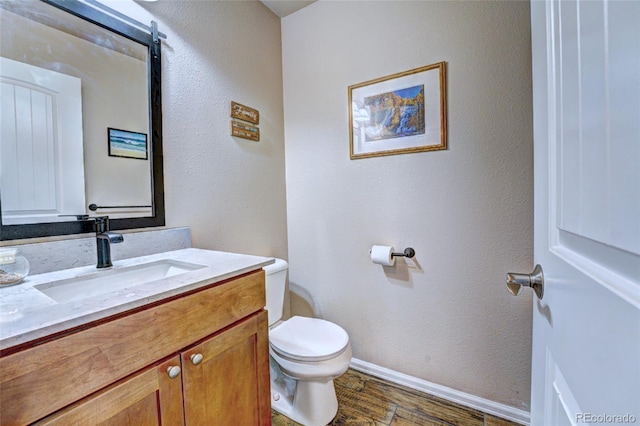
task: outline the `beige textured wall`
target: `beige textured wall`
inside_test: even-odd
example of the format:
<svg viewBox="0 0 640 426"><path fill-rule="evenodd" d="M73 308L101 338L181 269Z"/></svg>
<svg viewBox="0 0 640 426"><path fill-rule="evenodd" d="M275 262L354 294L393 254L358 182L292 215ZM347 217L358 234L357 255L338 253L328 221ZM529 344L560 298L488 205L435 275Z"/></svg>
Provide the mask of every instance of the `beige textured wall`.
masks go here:
<svg viewBox="0 0 640 426"><path fill-rule="evenodd" d="M312 298L316 315L338 323L349 332L356 358L455 389L526 410L529 406L531 325L531 294L515 298L505 290L505 272L532 269L533 245L532 115L529 2L321 1L282 19L290 282ZM449 150L349 161L347 86L444 60L448 64L448 88ZM419 268L409 269L402 264L386 270L369 262L369 250L373 243L415 248Z"/></svg>
<svg viewBox="0 0 640 426"><path fill-rule="evenodd" d="M142 3L116 3L112 5L144 22L154 19L169 37L162 44L163 131L164 165L167 226L191 226L194 247L268 256L287 258L287 248L281 48L280 20L258 1L198 1ZM230 104L232 100L260 110L261 141L256 142L230 137Z"/></svg>

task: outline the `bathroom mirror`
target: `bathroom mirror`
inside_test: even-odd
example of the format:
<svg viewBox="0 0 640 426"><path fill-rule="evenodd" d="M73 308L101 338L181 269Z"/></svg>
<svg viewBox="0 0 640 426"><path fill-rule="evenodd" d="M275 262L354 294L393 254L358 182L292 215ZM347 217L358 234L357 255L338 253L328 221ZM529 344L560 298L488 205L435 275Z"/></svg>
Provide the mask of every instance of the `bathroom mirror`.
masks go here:
<svg viewBox="0 0 640 426"><path fill-rule="evenodd" d="M162 129L160 51L161 44L158 38L92 6L91 1L65 0L0 0L0 103L0 165L0 240L6 240L94 232L94 222L91 217L109 215L111 228L117 230L165 225L162 153Z"/></svg>

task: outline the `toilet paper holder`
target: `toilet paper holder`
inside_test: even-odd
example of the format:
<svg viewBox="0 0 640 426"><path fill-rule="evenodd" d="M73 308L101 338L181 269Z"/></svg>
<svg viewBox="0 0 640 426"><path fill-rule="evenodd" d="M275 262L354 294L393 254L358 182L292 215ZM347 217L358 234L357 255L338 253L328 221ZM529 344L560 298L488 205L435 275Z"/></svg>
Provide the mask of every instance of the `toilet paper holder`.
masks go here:
<svg viewBox="0 0 640 426"><path fill-rule="evenodd" d="M413 248L409 247L407 248L405 248L404 252L400 253L395 252L391 253L391 256L394 257L404 257L413 258L415 255L415 251Z"/></svg>

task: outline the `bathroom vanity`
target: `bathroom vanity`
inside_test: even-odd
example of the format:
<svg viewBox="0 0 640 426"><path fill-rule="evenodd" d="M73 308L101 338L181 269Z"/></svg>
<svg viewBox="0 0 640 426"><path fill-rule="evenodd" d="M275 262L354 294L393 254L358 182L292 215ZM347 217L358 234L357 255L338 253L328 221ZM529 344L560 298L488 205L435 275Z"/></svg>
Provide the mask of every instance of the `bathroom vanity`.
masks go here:
<svg viewBox="0 0 640 426"><path fill-rule="evenodd" d="M139 285L129 285L83 298L74 298L72 294L52 293L51 288L74 288L79 283L90 287L94 285L94 267L77 268L30 277L21 285L0 289L0 400L2 425L20 425L33 423L47 425L92 424L180 425L221 424L270 425L268 333L263 266L272 263L273 259L194 249L186 249L116 262L109 278L126 280L127 275L151 264L184 265L184 269L174 275L151 280Z"/></svg>

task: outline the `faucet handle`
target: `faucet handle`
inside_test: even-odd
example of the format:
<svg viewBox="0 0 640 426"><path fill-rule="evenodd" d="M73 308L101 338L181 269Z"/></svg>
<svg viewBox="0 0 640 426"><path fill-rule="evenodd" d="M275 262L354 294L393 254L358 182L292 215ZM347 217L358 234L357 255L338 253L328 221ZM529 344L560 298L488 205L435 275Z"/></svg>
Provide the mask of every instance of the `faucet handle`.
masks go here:
<svg viewBox="0 0 640 426"><path fill-rule="evenodd" d="M97 233L103 233L108 231L109 229L109 217L107 216L99 216L94 218L95 222L95 228Z"/></svg>

